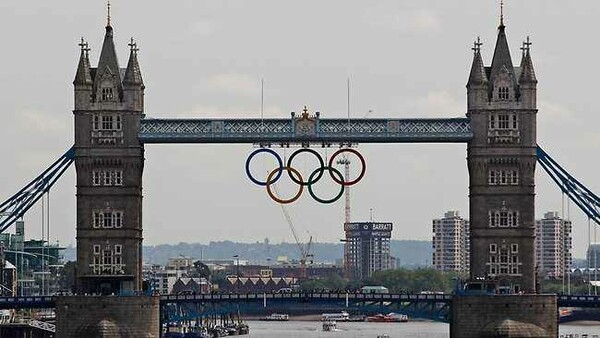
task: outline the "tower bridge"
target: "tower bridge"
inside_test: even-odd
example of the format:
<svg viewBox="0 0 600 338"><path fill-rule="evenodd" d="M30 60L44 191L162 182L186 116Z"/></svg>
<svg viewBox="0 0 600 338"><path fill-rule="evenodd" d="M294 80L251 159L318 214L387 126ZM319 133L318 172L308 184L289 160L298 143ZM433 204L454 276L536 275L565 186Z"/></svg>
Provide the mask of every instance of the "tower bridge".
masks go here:
<svg viewBox="0 0 600 338"><path fill-rule="evenodd" d="M137 56L140 51L132 38L127 68L120 68L113 40L114 32L109 20L97 66L91 67L88 44L82 39L80 56L74 81L74 113L75 145L51 167L0 206L0 232L25 213L58 179L71 163L75 163L77 192L77 263L76 288L79 293L105 294L142 291L142 184L145 145L156 143L243 143L264 146L298 144L302 145L345 146L358 143L466 143L469 178L469 202L471 233L470 274L472 278L494 277L501 286L515 293L536 294L534 239L535 168L538 162L589 217L600 225L600 199L563 169L536 144L537 82L528 38L523 44L520 65L513 65L506 36L506 28L501 21L491 64L485 67L478 39L474 44L472 65L467 84L467 111L465 117L426 119L329 119L305 109L301 114L279 119L162 119L144 111L144 84ZM25 300L25 306L37 303Z"/></svg>

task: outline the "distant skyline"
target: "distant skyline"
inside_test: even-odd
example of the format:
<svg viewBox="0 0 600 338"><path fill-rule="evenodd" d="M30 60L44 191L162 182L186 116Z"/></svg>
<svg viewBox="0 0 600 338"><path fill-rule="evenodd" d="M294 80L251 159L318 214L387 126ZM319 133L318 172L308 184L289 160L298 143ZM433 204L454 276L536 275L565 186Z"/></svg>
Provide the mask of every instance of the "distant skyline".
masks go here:
<svg viewBox="0 0 600 338"><path fill-rule="evenodd" d="M480 35L485 65L491 63L498 25L499 1L464 0L380 1L373 3L351 0L289 2L272 0L179 1L168 3L135 0L112 2L112 22L120 65L125 68L131 35L138 41L140 66L146 87L146 117L260 117L261 78L265 85L265 117L288 118L290 111L300 112L304 105L328 118L346 116L347 78L351 81L351 117L463 117L466 111L466 84L472 59L472 42ZM3 70L0 74L0 150L2 154L0 201L4 201L41 172L73 144L73 82L79 54L78 42L83 35L89 42L92 67L97 64L106 22L106 2L56 1L33 1L0 3L0 28L3 32ZM595 43L600 2L589 0L565 2L534 1L505 1L505 22L514 64L519 64L521 41L531 36L533 61L538 81L538 142L546 151L593 192L600 193L596 154L600 148L600 104L597 99L599 69L596 65L600 47ZM225 240L256 242L268 237L274 242L294 242L280 207L246 178L243 167L252 145L147 145L144 175L144 245ZM374 220L394 222L393 239L431 240L431 220L455 209L468 219L468 179L465 144L367 144L357 147L367 158L367 173L362 182L352 189L352 221L368 221L373 211ZM311 235L316 241L337 242L343 237L344 198L332 205L318 205L305 194L298 202L287 207L304 241ZM51 192L51 236L66 245L75 242L75 167L69 170ZM562 212L560 191L538 165L537 178L536 220L548 211ZM584 257L587 249L587 218L571 203L570 212L573 225L574 257ZM40 237L39 205L25 216L27 234ZM311 168L311 161L298 161L299 167ZM321 187L322 194L333 193L333 186ZM256 171L273 165L259 162ZM291 191L291 186L282 185L283 194ZM325 156L333 151L318 150Z"/></svg>

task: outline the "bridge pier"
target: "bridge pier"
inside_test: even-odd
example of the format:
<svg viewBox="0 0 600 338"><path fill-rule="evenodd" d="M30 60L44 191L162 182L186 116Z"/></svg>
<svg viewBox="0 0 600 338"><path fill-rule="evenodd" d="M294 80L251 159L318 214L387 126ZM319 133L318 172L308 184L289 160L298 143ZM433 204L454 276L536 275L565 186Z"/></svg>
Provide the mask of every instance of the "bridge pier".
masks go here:
<svg viewBox="0 0 600 338"><path fill-rule="evenodd" d="M450 326L450 338L496 338L530 337L545 338L558 337L558 317L557 299L555 295L536 295L532 294L520 295L514 294L510 295L481 295L455 296L452 301L452 308Z"/></svg>
<svg viewBox="0 0 600 338"><path fill-rule="evenodd" d="M56 298L56 336L63 338L102 337L125 337L129 338L138 337L160 337L159 318L159 297L143 296L131 296L127 297L113 296L64 296Z"/></svg>

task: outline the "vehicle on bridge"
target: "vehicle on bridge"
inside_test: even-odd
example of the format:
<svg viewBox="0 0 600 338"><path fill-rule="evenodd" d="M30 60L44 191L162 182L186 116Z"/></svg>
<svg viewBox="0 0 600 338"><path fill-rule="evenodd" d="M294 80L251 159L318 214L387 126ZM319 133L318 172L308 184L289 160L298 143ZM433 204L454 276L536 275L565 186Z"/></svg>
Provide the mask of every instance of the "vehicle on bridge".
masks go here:
<svg viewBox="0 0 600 338"><path fill-rule="evenodd" d="M387 294L389 293L389 289L387 287L383 286L364 286L360 288L361 293L372 293L383 294Z"/></svg>

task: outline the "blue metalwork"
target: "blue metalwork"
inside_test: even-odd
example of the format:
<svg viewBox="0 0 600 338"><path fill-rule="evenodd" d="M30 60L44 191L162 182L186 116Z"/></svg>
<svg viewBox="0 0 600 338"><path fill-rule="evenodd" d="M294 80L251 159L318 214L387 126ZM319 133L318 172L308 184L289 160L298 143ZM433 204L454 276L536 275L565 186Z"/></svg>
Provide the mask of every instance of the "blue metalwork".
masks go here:
<svg viewBox="0 0 600 338"><path fill-rule="evenodd" d="M0 233L4 232L9 226L24 215L54 184L74 161L75 148L71 148L65 153L41 174L23 188L17 193L0 205Z"/></svg>
<svg viewBox="0 0 600 338"><path fill-rule="evenodd" d="M38 308L55 308L55 297L49 296L31 296L29 297L0 297L0 309L15 309Z"/></svg>
<svg viewBox="0 0 600 338"><path fill-rule="evenodd" d="M538 162L560 188L562 192L567 194L572 201L576 203L579 208L591 219L599 225L600 225L600 198L582 184L572 176L553 159L539 146L537 148L537 154Z"/></svg>
<svg viewBox="0 0 600 338"><path fill-rule="evenodd" d="M298 314L308 314L346 311L353 314L359 314L370 315L380 313L396 312L407 314L412 318L425 318L440 321L448 321L452 298L452 294L411 294L366 294L344 293L290 293L286 294L258 293L249 293L247 294L212 294L190 295L167 295L161 296L161 304L162 318L167 321L184 321L202 317L232 313L241 313L245 315L263 315L275 312L280 312Z"/></svg>
<svg viewBox="0 0 600 338"><path fill-rule="evenodd" d="M591 308L596 308L600 307L600 296L594 295L561 295L557 297L557 303L559 307L570 307Z"/></svg>
<svg viewBox="0 0 600 338"><path fill-rule="evenodd" d="M142 119L138 138L143 143L256 143L265 145L283 143L395 143L418 142L468 142L473 136L469 118L423 119L320 119L318 114L312 117L305 113L297 119L293 113L291 119Z"/></svg>

